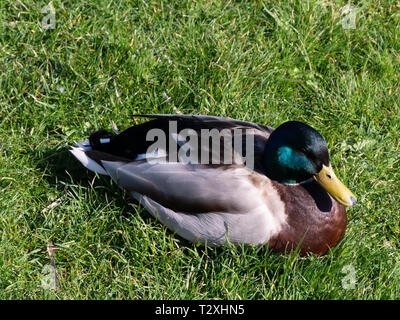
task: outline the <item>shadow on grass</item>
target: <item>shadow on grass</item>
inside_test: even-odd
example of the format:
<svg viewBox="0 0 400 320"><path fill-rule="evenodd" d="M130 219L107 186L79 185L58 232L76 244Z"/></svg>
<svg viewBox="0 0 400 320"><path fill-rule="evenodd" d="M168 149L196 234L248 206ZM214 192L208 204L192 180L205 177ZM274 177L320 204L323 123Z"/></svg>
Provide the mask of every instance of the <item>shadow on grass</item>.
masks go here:
<svg viewBox="0 0 400 320"><path fill-rule="evenodd" d="M121 210L120 214L127 217L132 215L132 209L129 203L138 203L129 197L112 182L111 178L93 173L84 167L69 151L69 147L62 148L48 148L32 155L34 158L38 169L43 172L43 177L49 184L49 186L59 191L65 190L69 185L78 185L84 188L91 189L96 189L96 193L100 200L107 201L106 195L112 194L116 204Z"/></svg>

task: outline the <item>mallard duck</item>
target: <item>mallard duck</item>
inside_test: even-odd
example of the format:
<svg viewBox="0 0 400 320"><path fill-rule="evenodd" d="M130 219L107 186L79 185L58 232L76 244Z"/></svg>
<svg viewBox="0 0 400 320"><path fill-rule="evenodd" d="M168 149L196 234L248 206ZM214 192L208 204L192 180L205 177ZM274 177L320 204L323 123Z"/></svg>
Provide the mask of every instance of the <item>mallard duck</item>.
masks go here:
<svg viewBox="0 0 400 320"><path fill-rule="evenodd" d="M212 116L154 114L133 116L148 118L147 122L133 126L116 135L104 130L94 131L86 142L75 144L70 151L86 168L100 174L109 176L150 212L157 219L168 228L187 240L218 247L228 241L233 244L268 245L273 251L288 252L297 248L302 255L315 254L320 255L333 248L344 235L347 223L345 207L356 204L356 198L336 176L332 168L326 143L320 133L309 125L296 121L286 122L275 128L228 118ZM200 143L198 137L202 138L206 132L210 139L210 132L225 134L216 137L217 145L210 148L209 140ZM228 161L213 161L220 159L227 154ZM234 141L228 143L222 147L223 141ZM234 145L233 152L227 149ZM188 146L189 141L196 142ZM225 140L228 135L232 140ZM188 149L192 155L188 157Z"/></svg>

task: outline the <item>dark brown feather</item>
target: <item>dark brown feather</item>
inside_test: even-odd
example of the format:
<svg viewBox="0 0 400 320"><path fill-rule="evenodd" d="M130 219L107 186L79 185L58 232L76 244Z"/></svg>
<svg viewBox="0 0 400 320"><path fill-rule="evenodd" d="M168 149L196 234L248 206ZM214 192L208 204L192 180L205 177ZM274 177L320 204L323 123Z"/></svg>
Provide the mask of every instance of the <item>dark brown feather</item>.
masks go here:
<svg viewBox="0 0 400 320"><path fill-rule="evenodd" d="M287 224L278 235L269 241L269 245L272 250L280 252L291 251L295 249L299 246L300 254L307 255L312 253L320 255L325 254L329 248L333 248L344 235L347 223L346 211L344 206L340 204L335 200L315 181L298 185L287 185L278 183L273 181L273 187L278 191L281 198L285 205L285 211L288 216Z"/></svg>

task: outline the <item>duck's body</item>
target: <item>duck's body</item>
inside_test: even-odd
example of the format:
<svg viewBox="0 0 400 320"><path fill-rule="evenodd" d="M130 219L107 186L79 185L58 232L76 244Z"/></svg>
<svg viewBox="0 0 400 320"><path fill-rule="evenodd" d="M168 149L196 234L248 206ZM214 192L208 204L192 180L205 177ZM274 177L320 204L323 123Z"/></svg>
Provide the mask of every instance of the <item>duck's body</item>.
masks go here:
<svg viewBox="0 0 400 320"><path fill-rule="evenodd" d="M155 217L170 229L189 241L199 242L214 246L223 245L227 240L235 244L268 244L272 250L282 252L292 250L298 246L301 253L323 254L343 237L347 223L345 207L332 198L318 182L311 178L304 181L296 181L302 174L283 182L268 177L275 174L268 172L268 148L274 144L268 142L273 128L226 118L203 116L163 115L147 115L155 120L134 126L115 136L102 131L94 132L87 143L78 144L71 151L88 169L109 176L122 188L141 203ZM198 141L197 153L200 164L195 161L187 162L186 152L180 152L187 140L178 138L175 133L169 134L172 127L178 133L185 129L192 135L202 135L205 129L216 129L234 137L231 141L236 141L239 133L239 143L242 147L241 157L231 157L232 163L223 163L224 155L229 151L222 147L211 149ZM165 150L156 154L148 151L155 142L153 129L159 129L167 133ZM219 163L206 163L200 161L200 155L205 149L211 162L217 152L221 158ZM279 150L279 161L287 161L288 154L286 144L284 149ZM243 162L243 156L254 155L254 161ZM290 174L290 169L285 170L281 175ZM252 167L247 166L247 162L252 162ZM325 162L324 169L330 164ZM247 148L248 144L252 146L251 150ZM277 175L280 170L273 170Z"/></svg>

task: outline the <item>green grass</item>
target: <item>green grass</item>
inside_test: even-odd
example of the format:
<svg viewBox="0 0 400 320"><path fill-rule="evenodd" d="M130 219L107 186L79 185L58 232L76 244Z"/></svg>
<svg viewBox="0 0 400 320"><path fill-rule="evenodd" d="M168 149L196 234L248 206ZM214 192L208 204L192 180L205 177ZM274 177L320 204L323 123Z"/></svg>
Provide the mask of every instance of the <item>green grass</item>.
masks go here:
<svg viewBox="0 0 400 320"><path fill-rule="evenodd" d="M40 11L47 1L5 0L0 4L0 299L391 299L400 297L400 204L399 171L400 131L399 85L400 81L400 3L396 1L354 1L357 17L355 29L343 29L340 9L347 1L127 1L54 1L56 29L44 30L40 24L45 14ZM226 247L215 249L190 244L155 222L147 212L126 198L115 184L84 169L68 152L68 146L87 137L93 129L110 128L111 119L122 129L134 124L129 113L175 113L179 112L225 116L275 126L287 120L304 121L319 130L327 140L336 173L358 197L358 205L348 210L348 229L343 240L325 256L304 258L294 254L285 256L270 252L264 247ZM49 240L58 247L55 258L60 277L60 291L43 289L44 270L51 260L45 248ZM343 287L347 274L342 268L349 265L354 268L356 282L354 288Z"/></svg>

